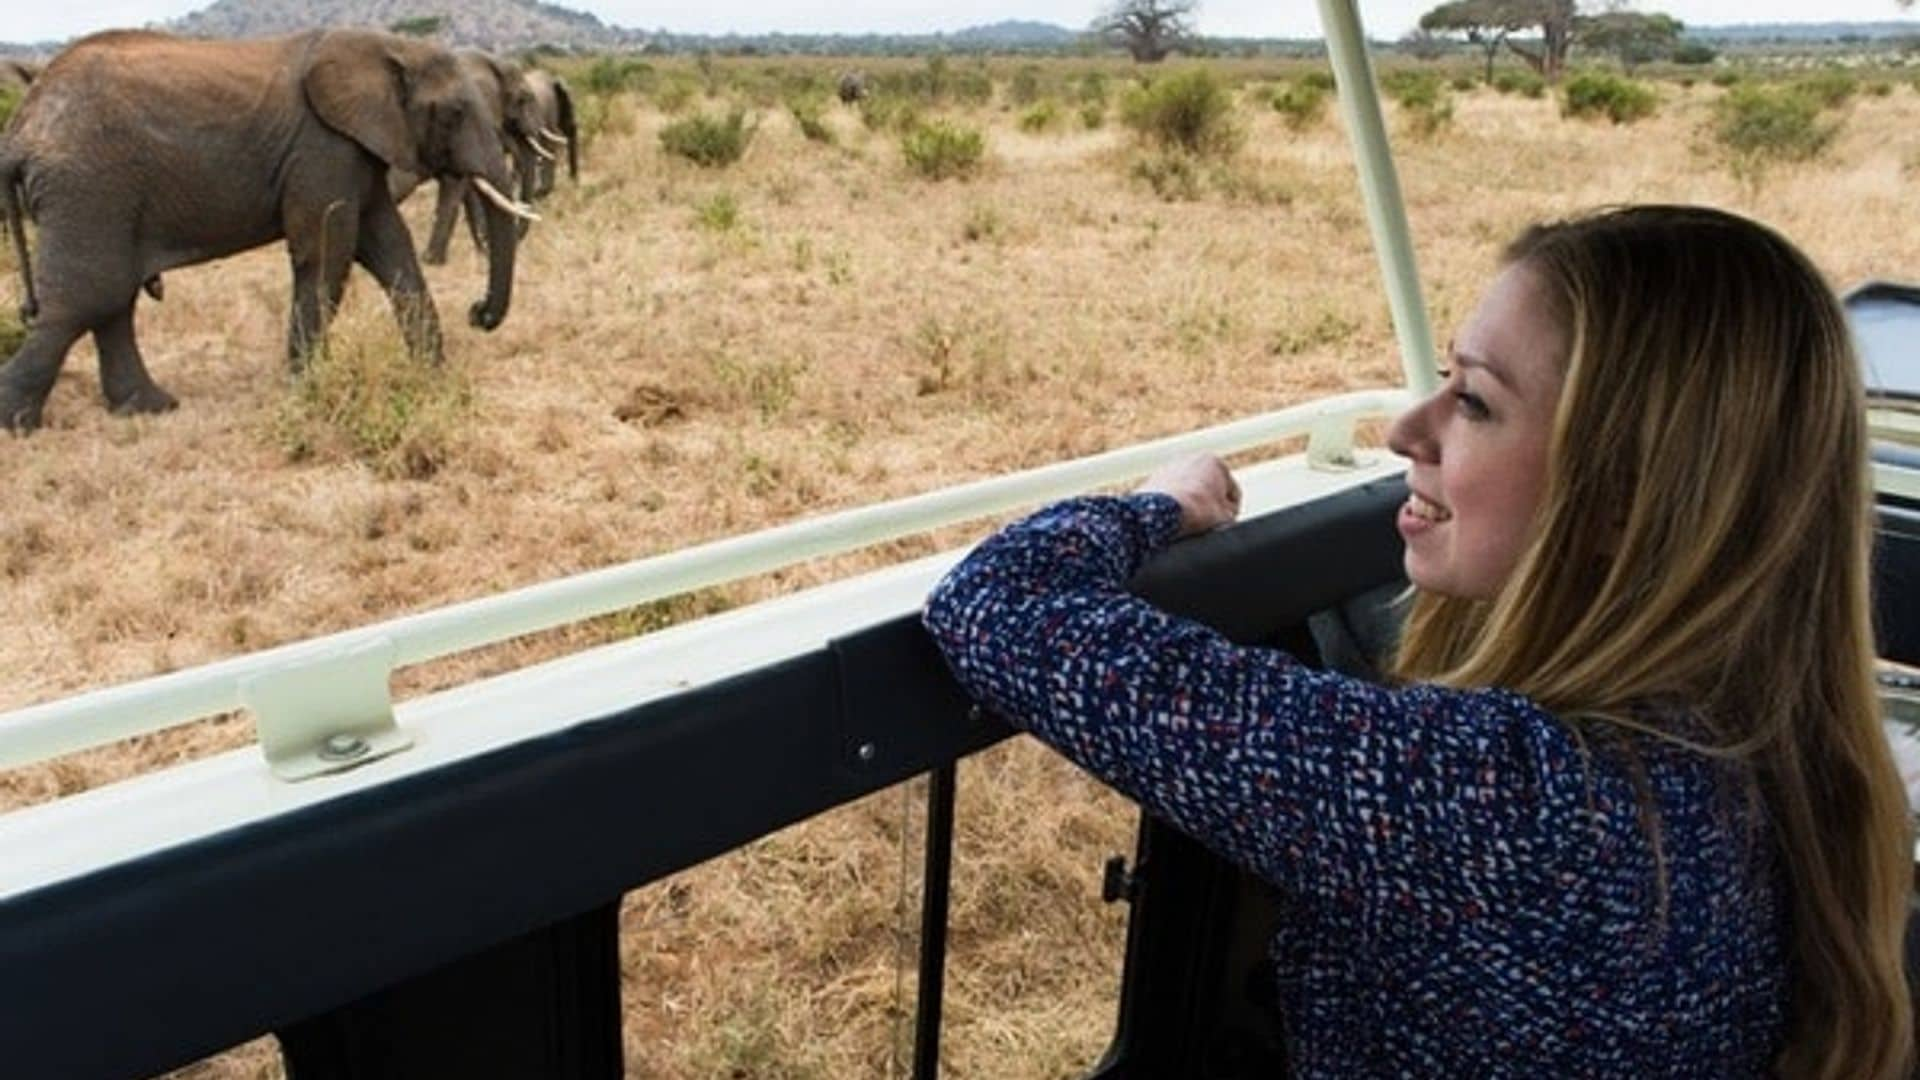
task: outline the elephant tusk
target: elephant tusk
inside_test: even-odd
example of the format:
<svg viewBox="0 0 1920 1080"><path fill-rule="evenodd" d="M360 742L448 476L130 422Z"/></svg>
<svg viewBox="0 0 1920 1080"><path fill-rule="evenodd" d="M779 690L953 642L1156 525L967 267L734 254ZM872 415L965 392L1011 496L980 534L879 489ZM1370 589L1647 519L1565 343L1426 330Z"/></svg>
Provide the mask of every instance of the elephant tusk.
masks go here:
<svg viewBox="0 0 1920 1080"><path fill-rule="evenodd" d="M552 162L556 160L555 155L544 147L538 141L528 140L527 145L531 152L544 161L548 162Z"/></svg>
<svg viewBox="0 0 1920 1080"><path fill-rule="evenodd" d="M542 127L538 134L556 147L568 145L569 141L567 137L548 128Z"/></svg>
<svg viewBox="0 0 1920 1080"><path fill-rule="evenodd" d="M530 222L542 220L531 208L508 198L483 177L475 176L473 180L475 187L487 200L506 213Z"/></svg>

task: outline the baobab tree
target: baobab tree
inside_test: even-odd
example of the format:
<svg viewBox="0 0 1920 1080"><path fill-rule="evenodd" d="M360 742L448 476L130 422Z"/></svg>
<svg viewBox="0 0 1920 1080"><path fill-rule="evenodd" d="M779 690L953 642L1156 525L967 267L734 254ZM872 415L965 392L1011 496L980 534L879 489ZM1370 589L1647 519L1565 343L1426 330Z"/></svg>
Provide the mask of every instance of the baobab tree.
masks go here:
<svg viewBox="0 0 1920 1080"><path fill-rule="evenodd" d="M1138 63L1160 62L1182 41L1191 36L1191 16L1198 8L1198 0L1118 0L1112 8L1092 22L1092 31L1124 45Z"/></svg>

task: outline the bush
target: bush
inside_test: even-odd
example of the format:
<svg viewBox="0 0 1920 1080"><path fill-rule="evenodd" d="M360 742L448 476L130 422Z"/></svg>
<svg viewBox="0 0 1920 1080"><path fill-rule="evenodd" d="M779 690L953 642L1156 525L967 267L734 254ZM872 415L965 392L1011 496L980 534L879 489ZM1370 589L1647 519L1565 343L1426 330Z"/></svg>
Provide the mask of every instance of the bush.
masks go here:
<svg viewBox="0 0 1920 1080"><path fill-rule="evenodd" d="M1836 133L1838 124L1824 124L1819 120L1820 104L1814 97L1793 88L1738 86L1717 103L1713 130L1716 140L1734 155L1736 170L1757 168L1769 162L1807 160L1819 155Z"/></svg>
<svg viewBox="0 0 1920 1080"><path fill-rule="evenodd" d="M1035 134L1050 131L1058 127L1061 119L1061 110L1057 103L1051 99L1043 99L1021 114L1018 119L1017 125L1021 131Z"/></svg>
<svg viewBox="0 0 1920 1080"><path fill-rule="evenodd" d="M0 87L0 129L4 129L10 121L24 96L23 92L17 88L11 87Z"/></svg>
<svg viewBox="0 0 1920 1080"><path fill-rule="evenodd" d="M1100 105L1103 110L1108 101L1108 84L1106 75L1098 71L1088 71L1081 76L1076 84L1075 97L1078 103L1084 105Z"/></svg>
<svg viewBox="0 0 1920 1080"><path fill-rule="evenodd" d="M1413 134L1420 137L1432 137L1451 123L1453 116L1452 103L1440 79L1428 73L1403 70L1391 73L1381 80L1382 89L1397 102L1407 119Z"/></svg>
<svg viewBox="0 0 1920 1080"><path fill-rule="evenodd" d="M1122 120L1147 141L1162 147L1204 156L1226 156L1237 150L1243 135L1232 121L1233 104L1231 94L1207 68L1194 68L1130 90L1122 104Z"/></svg>
<svg viewBox="0 0 1920 1080"><path fill-rule="evenodd" d="M1336 82L1330 71L1312 71L1300 77L1299 82L1307 86L1329 93L1335 90Z"/></svg>
<svg viewBox="0 0 1920 1080"><path fill-rule="evenodd" d="M1676 47L1670 56L1677 65L1696 66L1712 63L1718 58L1718 52L1707 44L1696 42L1685 42Z"/></svg>
<svg viewBox="0 0 1920 1080"><path fill-rule="evenodd" d="M1273 89L1270 99L1272 107L1283 116L1289 128L1297 131L1315 125L1324 115L1328 92L1304 81L1283 83Z"/></svg>
<svg viewBox="0 0 1920 1080"><path fill-rule="evenodd" d="M952 80L951 96L956 103L966 107L980 107L989 103L993 96L993 82L984 70L975 69L956 73Z"/></svg>
<svg viewBox="0 0 1920 1080"><path fill-rule="evenodd" d="M731 232L739 226L741 221L738 201L730 192L722 191L716 193L706 200L696 205L696 221L699 226L712 232L723 233Z"/></svg>
<svg viewBox="0 0 1920 1080"><path fill-rule="evenodd" d="M1543 78L1529 71L1503 70L1496 74L1493 83L1494 89L1503 94L1518 94L1529 99L1538 99L1544 96L1546 89L1546 84Z"/></svg>
<svg viewBox="0 0 1920 1080"><path fill-rule="evenodd" d="M1739 72L1731 70L1722 70L1715 73L1710 80L1714 85L1723 88L1729 88L1741 82L1743 78Z"/></svg>
<svg viewBox="0 0 1920 1080"><path fill-rule="evenodd" d="M1567 80L1563 88L1562 115L1583 118L1605 116L1616 124L1630 123L1651 115L1655 110L1658 100L1652 90L1642 84L1606 72L1583 72Z"/></svg>
<svg viewBox="0 0 1920 1080"><path fill-rule="evenodd" d="M701 113L686 117L667 126L660 131L660 141L667 152L686 158L703 167L720 167L734 163L743 155L757 128L757 123L749 123L744 110L734 109L723 119Z"/></svg>
<svg viewBox="0 0 1920 1080"><path fill-rule="evenodd" d="M911 170L922 177L933 180L968 177L977 172L984 158L985 140L980 131L944 121L919 122L902 137L901 146L904 160Z"/></svg>
<svg viewBox="0 0 1920 1080"><path fill-rule="evenodd" d="M590 94L610 95L630 90L645 91L654 85L655 73L651 65L639 61L602 56L586 68L579 79L581 89Z"/></svg>
<svg viewBox="0 0 1920 1080"><path fill-rule="evenodd" d="M913 103L902 98L879 94L872 94L860 102L860 114L863 125L873 131L891 130L902 133L912 130L920 122L920 113Z"/></svg>
<svg viewBox="0 0 1920 1080"><path fill-rule="evenodd" d="M699 89L697 84L683 77L675 77L660 84L653 94L654 103L664 114L678 114L690 106Z"/></svg>
<svg viewBox="0 0 1920 1080"><path fill-rule="evenodd" d="M1015 105L1024 106L1034 104L1041 96L1040 79L1040 69L1034 65L1025 65L1016 71L1009 85L1008 100Z"/></svg>
<svg viewBox="0 0 1920 1080"><path fill-rule="evenodd" d="M1795 89L1814 100L1820 107L1830 109L1842 107L1850 100L1858 88L1858 83L1852 75L1842 70L1831 69L1808 76L1795 84Z"/></svg>
<svg viewBox="0 0 1920 1080"><path fill-rule="evenodd" d="M1088 130L1096 130L1104 126L1106 115L1106 109L1104 105L1099 103L1090 103L1082 106L1079 114L1084 128Z"/></svg>

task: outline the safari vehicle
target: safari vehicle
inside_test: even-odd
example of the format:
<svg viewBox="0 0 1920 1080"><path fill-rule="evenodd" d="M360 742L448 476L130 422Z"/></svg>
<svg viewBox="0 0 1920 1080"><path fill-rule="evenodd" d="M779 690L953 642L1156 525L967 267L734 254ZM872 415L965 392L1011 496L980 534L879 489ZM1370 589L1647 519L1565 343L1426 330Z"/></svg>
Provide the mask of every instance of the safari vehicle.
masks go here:
<svg viewBox="0 0 1920 1080"><path fill-rule="evenodd" d="M822 554L1132 478L1180 450L1240 451L1306 435L1308 450L1244 469L1245 521L1167 552L1134 583L1145 596L1245 641L1280 645L1311 661L1358 668L1373 649L1402 569L1391 517L1407 490L1387 455L1353 450L1354 425L1386 416L1434 383L1431 346L1353 0L1323 0L1322 11L1405 361L1406 389L1360 392L1040 470L813 520L0 716L0 766L16 766L238 707L254 714L260 744L0 817L0 1069L13 1078L150 1076L271 1031L293 1077L617 1077L622 1071L616 913L622 895L807 817L930 771L913 1076L938 1075L956 763L1011 733L961 697L916 620L919 603L955 551L393 705L386 684L393 669ZM1106 899L1131 905L1115 1035L1090 1077L1231 1079L1283 1075L1286 1051L1263 952L1276 909L1261 885L1157 821L1142 819L1135 853L1108 865ZM1849 295L1876 384L1880 545L1876 567L1882 651L1891 662L1920 663L1920 421L1920 291L1875 284Z"/></svg>

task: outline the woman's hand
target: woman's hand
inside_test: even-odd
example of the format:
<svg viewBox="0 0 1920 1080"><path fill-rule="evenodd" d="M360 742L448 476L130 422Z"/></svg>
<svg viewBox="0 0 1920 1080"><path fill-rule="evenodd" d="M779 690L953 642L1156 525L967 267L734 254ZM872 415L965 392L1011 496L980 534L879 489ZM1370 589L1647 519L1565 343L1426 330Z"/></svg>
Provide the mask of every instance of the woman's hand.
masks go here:
<svg viewBox="0 0 1920 1080"><path fill-rule="evenodd" d="M1167 494L1179 503L1181 510L1180 537L1190 536L1232 523L1239 515L1241 496L1240 488L1224 464L1212 454L1200 454L1161 467L1148 476L1137 490Z"/></svg>

